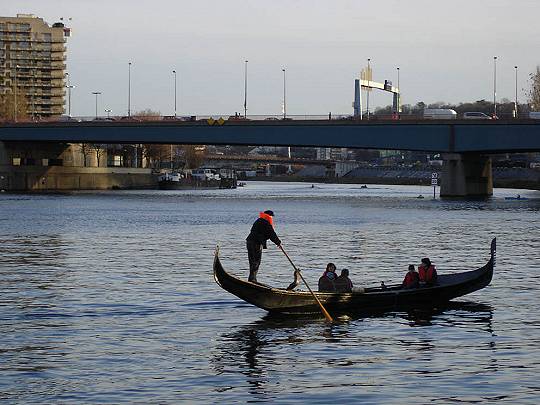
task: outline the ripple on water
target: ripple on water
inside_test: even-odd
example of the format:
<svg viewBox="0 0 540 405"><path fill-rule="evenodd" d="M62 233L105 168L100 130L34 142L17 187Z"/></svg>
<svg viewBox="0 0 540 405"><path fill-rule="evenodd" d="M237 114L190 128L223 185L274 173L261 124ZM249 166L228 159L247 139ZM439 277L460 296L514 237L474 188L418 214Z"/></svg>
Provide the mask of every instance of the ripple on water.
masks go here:
<svg viewBox="0 0 540 405"><path fill-rule="evenodd" d="M538 403L540 358L539 280L540 274L539 193L519 190L530 199L510 202L503 197L517 194L515 190L496 190L494 198L483 201L446 201L414 198L420 194L430 195L427 187L330 185L251 183L239 190L205 190L172 192L128 191L37 196L0 195L0 321L2 378L0 382L0 398L13 403L169 403L187 402L410 403L418 400L420 386L422 402ZM336 324L329 325L320 317L274 317L220 290L213 280L212 263L215 246L220 245L223 265L234 274L248 276L244 238L258 211L270 208L276 212L276 228L288 252L313 287L328 260L349 269L356 286L400 282L409 263L417 264L421 257L429 256L442 274L477 268L487 261L491 237L498 237L497 265L492 286L434 311L397 312L367 316L342 317ZM285 287L292 279L292 269L281 253L271 245L264 253L259 279L268 284Z"/></svg>

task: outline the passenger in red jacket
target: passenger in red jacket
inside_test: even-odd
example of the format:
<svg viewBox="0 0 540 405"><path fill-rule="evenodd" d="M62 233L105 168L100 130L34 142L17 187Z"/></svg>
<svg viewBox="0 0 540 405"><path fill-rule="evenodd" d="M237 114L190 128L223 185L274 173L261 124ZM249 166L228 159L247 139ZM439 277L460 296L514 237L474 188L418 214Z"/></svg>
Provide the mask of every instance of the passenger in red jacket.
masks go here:
<svg viewBox="0 0 540 405"><path fill-rule="evenodd" d="M407 274L406 275L403 281L402 286L404 289L411 289L418 288L419 286L419 281L420 281L418 272L415 269L414 265L409 265Z"/></svg>
<svg viewBox="0 0 540 405"><path fill-rule="evenodd" d="M427 286L431 286L437 284L437 272L434 265L431 262L429 258L423 258L419 266L418 270L420 282L425 284Z"/></svg>

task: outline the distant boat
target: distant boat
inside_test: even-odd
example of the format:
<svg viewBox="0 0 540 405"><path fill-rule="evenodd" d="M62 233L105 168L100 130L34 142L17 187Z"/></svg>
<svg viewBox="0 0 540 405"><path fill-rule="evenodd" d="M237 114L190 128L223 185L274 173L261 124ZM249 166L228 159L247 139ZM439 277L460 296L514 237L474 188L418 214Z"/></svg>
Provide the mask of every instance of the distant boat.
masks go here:
<svg viewBox="0 0 540 405"><path fill-rule="evenodd" d="M528 198L524 197L523 197L518 194L516 197L505 197L505 200L528 200Z"/></svg>
<svg viewBox="0 0 540 405"><path fill-rule="evenodd" d="M212 169L199 169L190 173L177 173L179 172L164 173L158 177L158 189L165 190L189 189L204 188L212 188L231 189L237 187L237 178L235 172L227 169L216 170Z"/></svg>

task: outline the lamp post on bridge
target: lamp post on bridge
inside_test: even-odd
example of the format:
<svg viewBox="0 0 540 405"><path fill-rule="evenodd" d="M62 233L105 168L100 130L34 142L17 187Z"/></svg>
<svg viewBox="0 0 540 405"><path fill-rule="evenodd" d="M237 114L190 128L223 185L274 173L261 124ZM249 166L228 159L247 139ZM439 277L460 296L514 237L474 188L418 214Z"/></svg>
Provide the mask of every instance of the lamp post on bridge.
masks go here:
<svg viewBox="0 0 540 405"><path fill-rule="evenodd" d="M132 62L128 62L128 109L127 114L128 112L128 117L131 117L131 68Z"/></svg>
<svg viewBox="0 0 540 405"><path fill-rule="evenodd" d="M400 86L400 67L397 67L397 86L398 90L397 99L397 114L398 120L400 117L400 113L401 107L400 109L401 104L400 95L401 95Z"/></svg>
<svg viewBox="0 0 540 405"><path fill-rule="evenodd" d="M286 69L284 68L282 68L283 76L283 119L286 119Z"/></svg>
<svg viewBox="0 0 540 405"><path fill-rule="evenodd" d="M248 60L245 60L244 82L244 118L247 118L247 91L248 81L247 77L248 71Z"/></svg>
<svg viewBox="0 0 540 405"><path fill-rule="evenodd" d="M70 77L69 72L66 72L65 74L67 81L67 83L65 87L68 89L68 116L71 117L71 89L76 87L70 84Z"/></svg>
<svg viewBox="0 0 540 405"><path fill-rule="evenodd" d="M176 119L177 113L177 74L176 70L173 70L172 72L174 76L174 116Z"/></svg>
<svg viewBox="0 0 540 405"><path fill-rule="evenodd" d="M366 108L367 118L369 121L370 117L369 102L369 97L371 89L370 90L371 72L370 63L371 59L369 57L367 60L368 64L367 71L367 75L368 85L366 99Z"/></svg>
<svg viewBox="0 0 540 405"><path fill-rule="evenodd" d="M496 87L497 81L496 82L497 64L497 56L494 56L493 61L494 59L494 76L493 95L493 105L494 103L493 112L493 118L496 119L497 117L496 91Z"/></svg>
<svg viewBox="0 0 540 405"><path fill-rule="evenodd" d="M19 65L17 65L15 66L14 85L14 122L17 122L17 89L18 91L17 77L18 73Z"/></svg>
<svg viewBox="0 0 540 405"><path fill-rule="evenodd" d="M104 110L107 114L107 118L109 119L110 117L110 113L113 111L110 109L106 109Z"/></svg>
<svg viewBox="0 0 540 405"><path fill-rule="evenodd" d="M102 94L101 92L92 92L93 95L95 95L95 119L99 118L98 117L98 96Z"/></svg>
<svg viewBox="0 0 540 405"><path fill-rule="evenodd" d="M516 66L518 65L514 66L515 72L515 109L514 107L515 114L515 118L518 118L518 66Z"/></svg>

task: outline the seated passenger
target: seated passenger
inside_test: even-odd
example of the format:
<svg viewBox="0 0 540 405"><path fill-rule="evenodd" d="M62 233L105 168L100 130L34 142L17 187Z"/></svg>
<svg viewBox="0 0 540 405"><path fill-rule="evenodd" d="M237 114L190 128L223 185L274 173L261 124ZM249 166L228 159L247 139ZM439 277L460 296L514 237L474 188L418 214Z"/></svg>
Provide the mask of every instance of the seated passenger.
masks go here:
<svg viewBox="0 0 540 405"><path fill-rule="evenodd" d="M335 272L336 266L332 263L328 263L325 271L318 281L319 292L335 292L335 283L337 276Z"/></svg>
<svg viewBox="0 0 540 405"><path fill-rule="evenodd" d="M431 286L437 284L437 272L434 265L431 262L429 258L423 258L419 266L418 270L420 283L424 283L427 286Z"/></svg>
<svg viewBox="0 0 540 405"><path fill-rule="evenodd" d="M335 282L335 286L336 292L343 293L349 293L353 291L353 286L352 282L349 278L349 270L347 269L342 269L341 274L336 280Z"/></svg>
<svg viewBox="0 0 540 405"><path fill-rule="evenodd" d="M419 286L419 276L418 272L416 272L414 265L409 265L407 274L406 275L403 281L402 286L403 289L411 289L418 288Z"/></svg>

